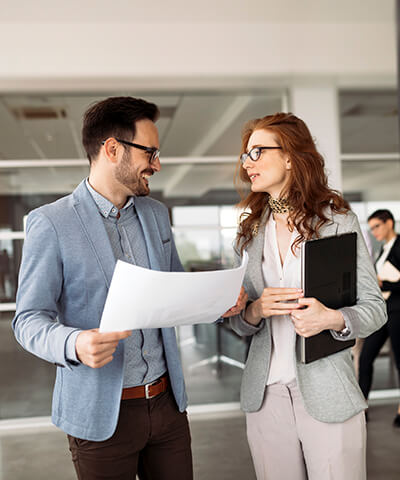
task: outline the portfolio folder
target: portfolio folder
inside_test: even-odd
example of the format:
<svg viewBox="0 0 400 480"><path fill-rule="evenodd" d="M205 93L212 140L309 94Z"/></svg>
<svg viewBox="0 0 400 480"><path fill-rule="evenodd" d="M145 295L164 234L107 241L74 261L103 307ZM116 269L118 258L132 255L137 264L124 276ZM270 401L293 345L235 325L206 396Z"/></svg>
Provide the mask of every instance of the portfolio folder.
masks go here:
<svg viewBox="0 0 400 480"><path fill-rule="evenodd" d="M355 232L315 240L305 241L302 246L302 286L305 297L313 297L317 299L327 307L335 309L347 306L351 306L356 303L357 245L357 233ZM355 345L355 340L336 340L328 329L312 337L299 337L300 349L300 359L302 363L309 363Z"/></svg>

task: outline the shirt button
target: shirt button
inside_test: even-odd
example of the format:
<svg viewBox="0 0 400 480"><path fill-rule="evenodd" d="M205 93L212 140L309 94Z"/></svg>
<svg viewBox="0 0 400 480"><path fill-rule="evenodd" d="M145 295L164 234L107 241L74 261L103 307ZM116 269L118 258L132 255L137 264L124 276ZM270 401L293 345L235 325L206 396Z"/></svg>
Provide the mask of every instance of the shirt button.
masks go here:
<svg viewBox="0 0 400 480"><path fill-rule="evenodd" d="M116 208L112 208L112 212L115 213L117 211Z"/></svg>

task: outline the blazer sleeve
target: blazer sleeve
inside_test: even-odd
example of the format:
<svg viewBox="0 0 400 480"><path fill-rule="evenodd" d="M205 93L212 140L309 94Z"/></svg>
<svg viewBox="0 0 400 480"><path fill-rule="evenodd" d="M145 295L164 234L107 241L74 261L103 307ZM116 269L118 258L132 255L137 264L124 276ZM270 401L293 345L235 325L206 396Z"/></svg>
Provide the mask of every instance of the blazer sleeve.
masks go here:
<svg viewBox="0 0 400 480"><path fill-rule="evenodd" d="M400 270L400 243L397 239L389 253L387 261L391 262L396 269ZM397 294L400 293L400 281L396 282L384 281L383 280L381 290L384 291L389 291Z"/></svg>
<svg viewBox="0 0 400 480"><path fill-rule="evenodd" d="M345 322L351 332L349 336L340 339L346 340L359 337L365 338L384 325L387 320L386 303L382 296L380 289L378 285L375 271L362 234L357 217L354 215L351 225L347 231L351 232L353 231L357 232L357 300L355 305L350 307L345 307L340 309L344 317Z"/></svg>
<svg viewBox="0 0 400 480"><path fill-rule="evenodd" d="M400 281L396 282L384 281L383 280L381 290L385 292L388 291L398 293L400 293Z"/></svg>
<svg viewBox="0 0 400 480"><path fill-rule="evenodd" d="M62 294L63 278L63 267L56 230L48 217L39 211L34 211L28 217L27 221L26 238L24 243L22 259L19 275L19 284L16 303L16 314L12 322L12 326L17 340L26 350L43 359L63 367L72 368L66 357L66 343L70 335L78 329L62 325L57 321L58 309L58 302Z"/></svg>
<svg viewBox="0 0 400 480"><path fill-rule="evenodd" d="M237 315L233 316L229 318L231 328L240 336L249 336L253 335L258 332L263 328L266 319L262 319L259 324L255 326L247 322L244 317L247 307L253 302L250 299L247 303L245 308ZM233 245L234 253L234 268L238 267L241 263L241 256L239 251L237 247ZM244 287L246 291L246 278L244 281Z"/></svg>

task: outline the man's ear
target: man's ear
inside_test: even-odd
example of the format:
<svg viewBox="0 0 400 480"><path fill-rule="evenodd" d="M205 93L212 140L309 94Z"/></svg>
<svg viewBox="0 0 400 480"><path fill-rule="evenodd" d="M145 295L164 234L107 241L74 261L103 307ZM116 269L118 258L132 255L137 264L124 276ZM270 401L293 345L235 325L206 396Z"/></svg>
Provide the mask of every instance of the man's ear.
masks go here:
<svg viewBox="0 0 400 480"><path fill-rule="evenodd" d="M105 141L104 142L102 147L104 152L104 154L108 160L114 163L116 163L118 159L118 155L117 155L119 144L114 138L110 137Z"/></svg>

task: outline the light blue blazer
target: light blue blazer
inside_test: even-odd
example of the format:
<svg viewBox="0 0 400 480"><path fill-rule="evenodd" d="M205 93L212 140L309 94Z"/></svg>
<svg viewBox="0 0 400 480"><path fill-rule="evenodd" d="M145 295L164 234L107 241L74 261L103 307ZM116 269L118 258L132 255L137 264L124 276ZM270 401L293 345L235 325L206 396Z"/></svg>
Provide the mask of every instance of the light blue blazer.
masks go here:
<svg viewBox="0 0 400 480"><path fill-rule="evenodd" d="M53 396L52 411L52 422L67 433L82 439L101 441L111 437L115 430L118 418L123 379L124 342L120 341L112 362L99 369L93 369L82 364L74 365L67 361L65 354L66 342L70 334L78 329L98 328L116 261L102 220L95 203L83 181L72 194L32 211L28 216L26 237L19 277L16 314L12 324L18 342L30 352L58 366ZM148 197L137 197L134 202L143 230L151 269L162 271L183 271L174 243L166 206ZM184 411L187 405L187 399L174 328L161 329L166 361L172 388L179 410Z"/></svg>

